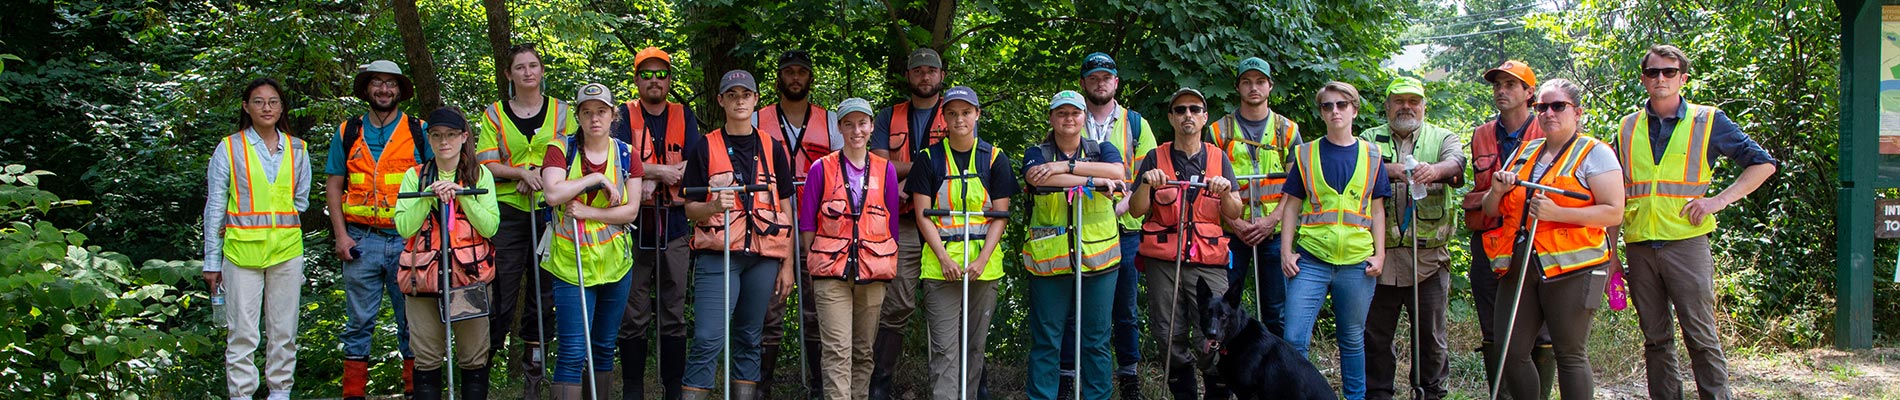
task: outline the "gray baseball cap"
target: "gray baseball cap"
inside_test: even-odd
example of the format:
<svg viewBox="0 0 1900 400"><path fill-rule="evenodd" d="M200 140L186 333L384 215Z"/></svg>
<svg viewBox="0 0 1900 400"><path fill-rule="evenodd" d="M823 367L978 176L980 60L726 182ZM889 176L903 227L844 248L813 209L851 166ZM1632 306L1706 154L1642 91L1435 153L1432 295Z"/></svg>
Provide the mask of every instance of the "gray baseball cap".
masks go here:
<svg viewBox="0 0 1900 400"><path fill-rule="evenodd" d="M1086 109L1081 95L1077 92L1069 90L1064 90L1052 96L1048 110L1053 111L1063 106L1071 106L1081 110Z"/></svg>
<svg viewBox="0 0 1900 400"><path fill-rule="evenodd" d="M874 116L875 114L872 107L868 101L861 98L854 97L845 100L839 104L837 112L840 118L851 113L862 113L868 116Z"/></svg>
<svg viewBox="0 0 1900 400"><path fill-rule="evenodd" d="M742 70L731 70L722 75L719 86L719 93L723 93L735 87L743 87L757 93L757 86L753 75L746 71Z"/></svg>
<svg viewBox="0 0 1900 400"><path fill-rule="evenodd" d="M929 48L919 48L914 50L909 54L906 69L914 69L923 66L929 66L941 69L945 67L938 52Z"/></svg>
<svg viewBox="0 0 1900 400"><path fill-rule="evenodd" d="M1199 91L1195 89L1187 87L1182 87L1173 93L1169 98L1168 103L1171 105L1182 97L1191 95L1199 99L1204 103L1206 101L1206 97Z"/></svg>
<svg viewBox="0 0 1900 400"><path fill-rule="evenodd" d="M599 83L590 83L580 88L574 103L575 107L578 107L589 101L600 101L607 105L611 106L615 104L613 100L611 90L606 86Z"/></svg>

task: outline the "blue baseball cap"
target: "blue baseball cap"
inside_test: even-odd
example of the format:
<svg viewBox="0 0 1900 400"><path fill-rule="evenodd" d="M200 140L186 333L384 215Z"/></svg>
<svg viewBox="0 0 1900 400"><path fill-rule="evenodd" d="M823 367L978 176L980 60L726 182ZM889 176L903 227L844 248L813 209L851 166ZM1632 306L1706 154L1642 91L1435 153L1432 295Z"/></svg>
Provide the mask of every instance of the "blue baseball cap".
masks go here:
<svg viewBox="0 0 1900 400"><path fill-rule="evenodd" d="M1101 52L1095 52L1086 56L1082 66L1083 71L1081 76L1085 77L1099 71L1105 71L1113 75L1118 75L1117 64L1109 55Z"/></svg>
<svg viewBox="0 0 1900 400"><path fill-rule="evenodd" d="M944 92L945 99L942 103L947 104L954 101L964 101L981 109L981 104L975 92L967 86L956 86L949 89Z"/></svg>

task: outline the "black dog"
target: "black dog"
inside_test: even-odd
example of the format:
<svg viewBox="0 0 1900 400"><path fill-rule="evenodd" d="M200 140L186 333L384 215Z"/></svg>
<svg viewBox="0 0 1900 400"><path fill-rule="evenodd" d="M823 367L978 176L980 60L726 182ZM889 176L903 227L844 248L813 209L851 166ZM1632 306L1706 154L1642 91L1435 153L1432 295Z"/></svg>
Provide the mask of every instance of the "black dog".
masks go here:
<svg viewBox="0 0 1900 400"><path fill-rule="evenodd" d="M1264 324L1240 311L1241 285L1234 285L1219 298L1212 298L1212 293L1204 282L1198 286L1197 299L1206 306L1200 322L1206 341L1204 350L1219 353L1217 366L1218 372L1230 390L1240 399L1339 399L1338 395L1313 365L1289 344L1268 331Z"/></svg>

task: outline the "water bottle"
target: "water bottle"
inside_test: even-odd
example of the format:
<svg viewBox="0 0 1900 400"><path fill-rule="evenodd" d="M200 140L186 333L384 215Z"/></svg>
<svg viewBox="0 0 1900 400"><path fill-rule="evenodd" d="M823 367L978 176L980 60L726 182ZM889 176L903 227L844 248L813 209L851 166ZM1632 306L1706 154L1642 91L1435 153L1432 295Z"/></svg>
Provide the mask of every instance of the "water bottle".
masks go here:
<svg viewBox="0 0 1900 400"><path fill-rule="evenodd" d="M1427 190L1422 183L1414 181L1410 178L1420 164L1409 154L1405 154L1402 159L1404 164L1405 171L1407 172L1407 180L1411 199L1416 200L1424 199L1427 195Z"/></svg>
<svg viewBox="0 0 1900 400"><path fill-rule="evenodd" d="M228 324L228 319L226 315L224 291L221 286L215 289L210 299L212 310L212 326L222 328Z"/></svg>

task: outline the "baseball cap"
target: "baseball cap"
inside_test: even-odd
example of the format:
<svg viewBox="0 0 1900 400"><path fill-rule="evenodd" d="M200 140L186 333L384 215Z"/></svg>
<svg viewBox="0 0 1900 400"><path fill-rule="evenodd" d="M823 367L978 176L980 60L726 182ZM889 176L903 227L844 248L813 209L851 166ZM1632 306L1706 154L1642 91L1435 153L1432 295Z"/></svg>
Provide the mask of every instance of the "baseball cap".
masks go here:
<svg viewBox="0 0 1900 400"><path fill-rule="evenodd" d="M913 69L923 66L929 66L942 69L944 65L938 52L928 48L918 48L909 53L906 70Z"/></svg>
<svg viewBox="0 0 1900 400"><path fill-rule="evenodd" d="M758 91L757 90L756 82L753 76L749 72L742 70L731 70L722 75L719 86L719 93L723 93L735 87L743 87L754 92Z"/></svg>
<svg viewBox="0 0 1900 400"><path fill-rule="evenodd" d="M670 69L671 63L670 55L666 52L657 47L646 47L637 52L634 59L634 65L637 67L645 61L651 59L657 59L666 62Z"/></svg>
<svg viewBox="0 0 1900 400"><path fill-rule="evenodd" d="M854 97L845 100L838 105L838 114L840 118L851 113L862 113L871 116L875 115L869 102L861 98Z"/></svg>
<svg viewBox="0 0 1900 400"><path fill-rule="evenodd" d="M578 107L588 101L600 101L610 106L614 104L611 92L606 85L598 83L591 83L579 88L574 107Z"/></svg>
<svg viewBox="0 0 1900 400"><path fill-rule="evenodd" d="M467 131L467 123L465 115L453 106L444 106L433 111L429 114L426 121L428 126L432 128L437 127L449 128L460 131Z"/></svg>
<svg viewBox="0 0 1900 400"><path fill-rule="evenodd" d="M1272 78L1271 66L1267 62L1260 58L1256 57L1250 57L1241 61L1238 65L1238 69L1236 73L1236 77L1243 75L1249 71L1258 71L1270 79Z"/></svg>
<svg viewBox="0 0 1900 400"><path fill-rule="evenodd" d="M953 101L963 101L980 108L981 104L978 99L976 92L967 86L957 86L949 89L944 92L945 99L943 103L946 104Z"/></svg>
<svg viewBox="0 0 1900 400"><path fill-rule="evenodd" d="M1085 109L1082 97L1079 93L1069 90L1065 90L1056 94L1051 98L1048 110L1053 111L1063 106L1071 106L1080 109Z"/></svg>
<svg viewBox="0 0 1900 400"><path fill-rule="evenodd" d="M778 59L778 64L777 68L782 69L789 66L796 65L803 66L808 69L812 69L812 63L809 55L806 51L800 50L790 50L782 54Z"/></svg>
<svg viewBox="0 0 1900 400"><path fill-rule="evenodd" d="M1173 93L1169 98L1168 103L1171 105L1180 98L1186 96L1191 95L1205 102L1206 98L1201 92L1195 89L1187 87L1182 87Z"/></svg>
<svg viewBox="0 0 1900 400"><path fill-rule="evenodd" d="M1387 95L1392 96L1402 94L1412 94L1422 97L1426 97L1425 89L1422 82L1416 78L1408 77L1400 77L1394 79L1387 88Z"/></svg>
<svg viewBox="0 0 1900 400"><path fill-rule="evenodd" d="M1494 75L1498 73L1504 73L1509 74L1524 82L1527 86L1536 87L1538 82L1532 68L1522 61L1514 60L1507 60L1501 65L1497 67L1486 71L1483 75L1484 79L1488 82L1494 82Z"/></svg>
<svg viewBox="0 0 1900 400"><path fill-rule="evenodd" d="M1118 75L1117 64L1109 55L1101 52L1096 52L1090 54L1085 57L1082 67L1083 71L1082 76L1086 77L1098 71L1105 71L1112 75Z"/></svg>

